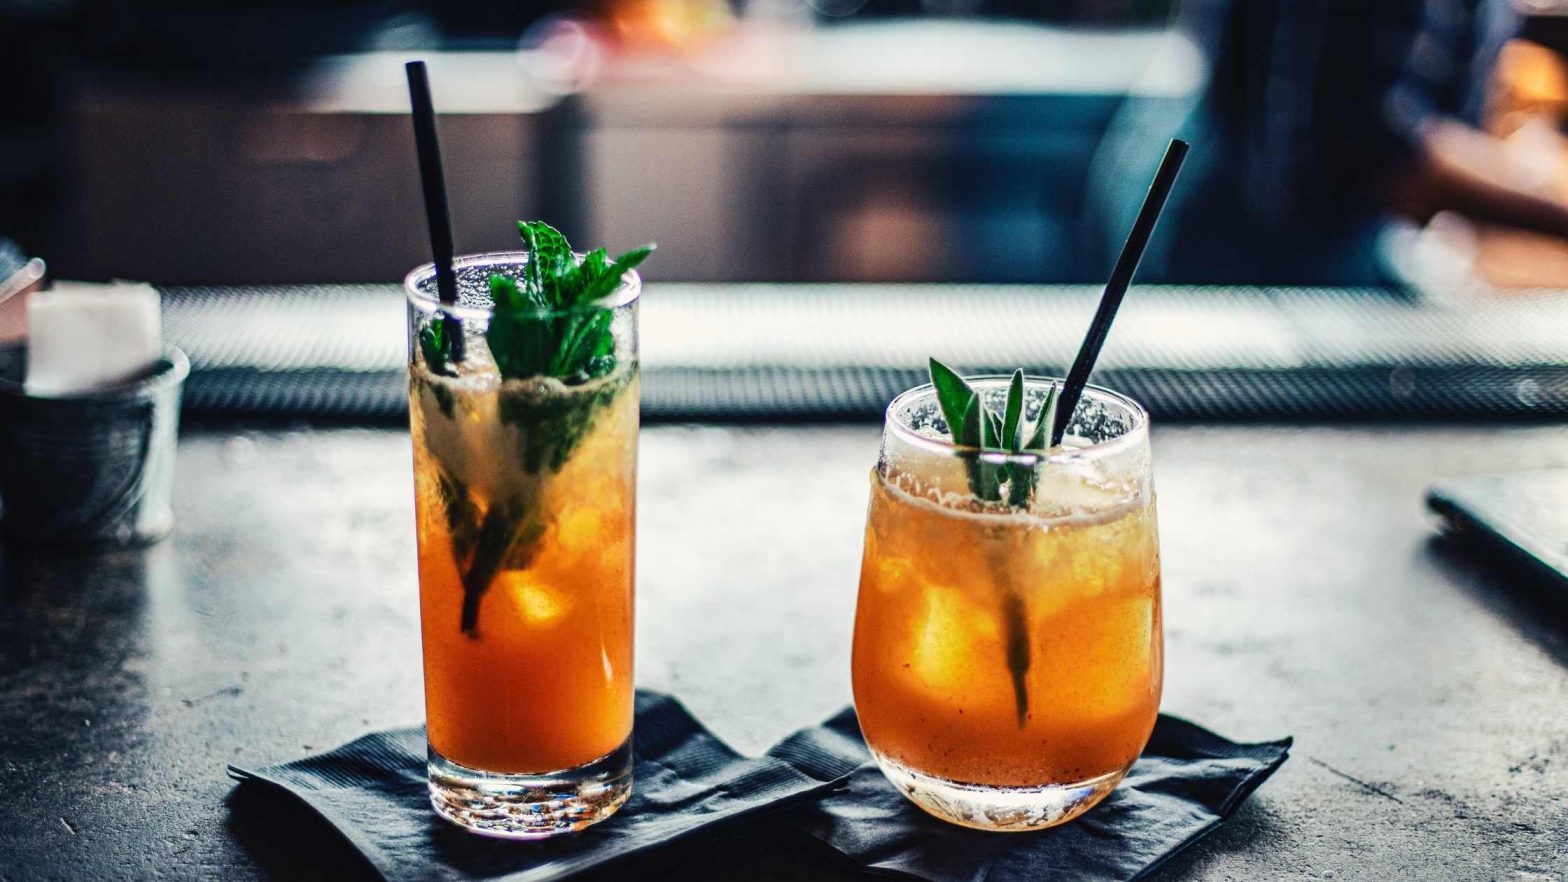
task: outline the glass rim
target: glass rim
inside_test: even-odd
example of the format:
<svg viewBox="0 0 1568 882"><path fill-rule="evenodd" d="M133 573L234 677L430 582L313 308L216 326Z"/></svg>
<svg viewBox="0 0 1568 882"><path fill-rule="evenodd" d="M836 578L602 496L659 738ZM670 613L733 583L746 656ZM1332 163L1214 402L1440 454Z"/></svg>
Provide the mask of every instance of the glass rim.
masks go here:
<svg viewBox="0 0 1568 882"><path fill-rule="evenodd" d="M1079 447L1060 446L1041 453L1015 453L958 444L949 439L922 434L897 417L896 412L900 406L924 397L935 398L935 388L930 382L902 392L889 403L884 414L884 431L890 431L907 444L931 452L997 464L1006 463L1036 465L1042 462L1078 460L1111 456L1131 450L1143 442L1147 435L1150 421L1149 413L1140 403L1125 394L1094 384L1085 384L1083 396L1124 408L1132 417L1133 423L1126 431L1103 441ZM972 386L991 388L1011 383L1012 374L987 374L963 378ZM1025 374L1025 390L1032 386L1062 386L1066 379Z"/></svg>
<svg viewBox="0 0 1568 882"><path fill-rule="evenodd" d="M432 280L435 275L435 264L431 262L417 266L405 276L403 284L405 296L409 303L420 308L462 319L488 320L493 312L493 307L443 303L437 294L422 290L419 284ZM592 309L613 309L635 302L641 294L641 279L636 269L625 271L616 289L603 298L563 308L526 310L523 314L537 316L569 315ZM530 251L498 251L477 253L457 256L453 262L454 271L471 267L501 264L524 264L529 259ZM572 252L579 261L586 255L581 252Z"/></svg>
<svg viewBox="0 0 1568 882"><path fill-rule="evenodd" d="M24 382L0 376L0 395L40 402L113 403L134 400L144 400L172 386L182 385L190 374L191 364L187 354L176 345L165 343L160 351L158 362L153 371L145 375L122 383L69 392L29 393Z"/></svg>

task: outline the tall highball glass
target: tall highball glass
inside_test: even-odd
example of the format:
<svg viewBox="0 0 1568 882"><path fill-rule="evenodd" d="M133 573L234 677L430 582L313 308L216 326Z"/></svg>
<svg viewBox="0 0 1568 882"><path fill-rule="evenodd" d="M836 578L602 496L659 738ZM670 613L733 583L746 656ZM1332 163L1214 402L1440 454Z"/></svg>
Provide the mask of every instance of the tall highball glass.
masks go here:
<svg viewBox="0 0 1568 882"><path fill-rule="evenodd" d="M439 302L432 266L417 268L406 278L409 338L409 396L413 446L422 636L428 731L428 780L431 803L441 816L474 832L503 838L536 839L586 827L613 814L628 798L632 784L634 548L634 497L639 417L637 306L641 280L630 271L611 295L591 304L500 319L487 291L491 274L521 277L526 253L496 253L462 257L455 263L460 299L452 306ZM503 378L485 340L493 319L513 322L509 340L537 331L546 340L572 340L580 328L609 329L610 344L578 376ZM448 363L430 354L427 337L462 334L461 359Z"/></svg>

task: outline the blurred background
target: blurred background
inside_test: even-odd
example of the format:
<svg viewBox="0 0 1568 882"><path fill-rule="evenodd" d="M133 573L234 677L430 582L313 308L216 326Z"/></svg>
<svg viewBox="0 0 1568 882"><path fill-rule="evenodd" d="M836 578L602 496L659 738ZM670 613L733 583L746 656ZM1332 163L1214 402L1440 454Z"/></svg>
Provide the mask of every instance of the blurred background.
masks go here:
<svg viewBox="0 0 1568 882"><path fill-rule="evenodd" d="M163 285L393 281L428 257L401 63L416 56L430 60L459 251L514 248L516 218L548 218L575 240L618 248L657 239L656 279L674 281L859 281L1072 283L1103 280L1168 137L1186 137L1196 149L1140 277L1145 282L1378 286L1443 293L1568 286L1568 168L1561 131L1568 106L1568 7L1552 0L1186 0L652 0L194 3L181 0L0 0L0 234L47 261L55 278L139 278Z"/></svg>

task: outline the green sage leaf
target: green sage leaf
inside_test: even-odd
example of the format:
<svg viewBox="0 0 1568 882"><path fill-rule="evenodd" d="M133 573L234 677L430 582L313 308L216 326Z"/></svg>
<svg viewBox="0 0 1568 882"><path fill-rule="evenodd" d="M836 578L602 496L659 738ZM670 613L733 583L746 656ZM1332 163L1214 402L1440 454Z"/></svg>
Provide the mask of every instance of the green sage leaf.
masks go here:
<svg viewBox="0 0 1568 882"><path fill-rule="evenodd" d="M1024 376L1021 369L1015 371L1009 385L1005 405L1001 435L1002 447L1018 453L1022 448L1021 418L1023 409L1024 389Z"/></svg>
<svg viewBox="0 0 1568 882"><path fill-rule="evenodd" d="M1053 385L1048 392L1032 434L1024 449L1046 451L1050 446L1050 438L1057 414L1058 397L1059 387Z"/></svg>
<svg viewBox="0 0 1568 882"><path fill-rule="evenodd" d="M955 443L978 445L979 431L978 412L975 416L976 422L973 442L966 441L965 427L969 418L969 408L978 403L978 395L956 371L932 357L929 361L929 372L940 409Z"/></svg>

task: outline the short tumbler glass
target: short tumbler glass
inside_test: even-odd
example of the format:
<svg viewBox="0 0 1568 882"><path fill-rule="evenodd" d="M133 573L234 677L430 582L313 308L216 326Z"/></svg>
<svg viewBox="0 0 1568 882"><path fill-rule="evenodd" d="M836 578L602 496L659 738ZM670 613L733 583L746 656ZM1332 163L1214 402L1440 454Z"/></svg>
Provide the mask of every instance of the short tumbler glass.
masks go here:
<svg viewBox="0 0 1568 882"><path fill-rule="evenodd" d="M899 395L887 411L879 464L874 468L853 647L853 694L865 740L889 781L921 808L946 821L983 830L1026 831L1062 824L1092 807L1115 788L1144 748L1157 717L1162 681L1160 576L1147 413L1136 402L1106 389L1087 388L1062 445L1043 455L982 452L953 444L931 385ZM1001 413L1009 378L992 376L971 382L993 410ZM1025 416L1035 421L1055 379L1028 379Z"/></svg>
<svg viewBox="0 0 1568 882"><path fill-rule="evenodd" d="M409 394L413 448L423 653L428 730L428 780L431 803L441 816L476 833L512 839L536 839L586 827L613 814L627 800L632 785L634 549L634 499L639 413L636 273L627 273L617 291L597 302L568 309L497 313L487 291L492 273L520 279L527 259L523 252L465 256L454 263L460 296L454 305L439 302L432 266L417 268L405 279L409 323ZM488 344L500 339L515 359L519 346L539 346L546 356L584 339L599 340L591 367L563 378L550 375L504 378ZM449 360L444 349L459 334L462 360Z"/></svg>

